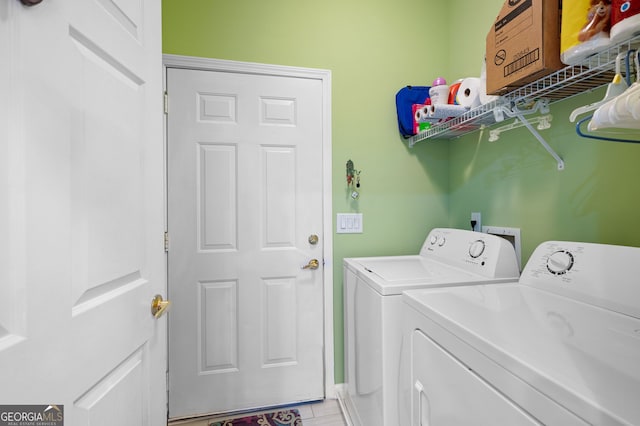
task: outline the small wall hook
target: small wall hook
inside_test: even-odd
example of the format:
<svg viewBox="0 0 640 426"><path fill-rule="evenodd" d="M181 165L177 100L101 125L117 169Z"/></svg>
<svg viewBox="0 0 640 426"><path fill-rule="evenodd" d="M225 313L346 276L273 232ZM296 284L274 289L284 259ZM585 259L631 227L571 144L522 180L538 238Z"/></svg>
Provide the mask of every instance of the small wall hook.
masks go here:
<svg viewBox="0 0 640 426"><path fill-rule="evenodd" d="M356 188L360 188L360 175L361 171L355 169L352 160L348 160L346 164L346 176L348 187L355 184Z"/></svg>
<svg viewBox="0 0 640 426"><path fill-rule="evenodd" d="M356 189L352 189L351 196L354 200L358 199L359 195L358 189L360 188L360 175L361 171L355 170L354 166L353 161L349 159L346 164L346 176L348 188L349 187L355 186Z"/></svg>

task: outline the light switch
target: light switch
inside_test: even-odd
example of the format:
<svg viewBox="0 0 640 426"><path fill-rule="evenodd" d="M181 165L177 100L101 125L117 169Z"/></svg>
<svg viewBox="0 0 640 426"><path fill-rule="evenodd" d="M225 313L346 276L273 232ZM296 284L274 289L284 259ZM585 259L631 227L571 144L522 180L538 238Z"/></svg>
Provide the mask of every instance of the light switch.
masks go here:
<svg viewBox="0 0 640 426"><path fill-rule="evenodd" d="M336 233L363 233L363 226L362 213L338 213L336 222L337 226Z"/></svg>

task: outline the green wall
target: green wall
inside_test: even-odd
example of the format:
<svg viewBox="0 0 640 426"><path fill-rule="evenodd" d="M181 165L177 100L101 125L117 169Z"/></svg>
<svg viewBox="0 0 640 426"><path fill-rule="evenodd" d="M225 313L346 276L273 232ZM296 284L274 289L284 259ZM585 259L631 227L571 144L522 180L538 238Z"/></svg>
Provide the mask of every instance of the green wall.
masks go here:
<svg viewBox="0 0 640 426"><path fill-rule="evenodd" d="M504 2L503 0L450 0L446 2L449 12L448 23L448 30L446 43L449 59L449 72L447 76L447 81L454 81L458 79L473 76L479 77L485 53L485 47L486 35L499 12Z"/></svg>
<svg viewBox="0 0 640 426"><path fill-rule="evenodd" d="M600 89L593 93L579 96L551 105L552 128L539 132L565 161L565 170L558 171L555 161L525 128L503 133L497 142L488 142L488 132L469 135L452 142L450 176L450 226L466 226L471 211L481 211L483 225L513 226L521 229L523 265L537 245L546 240L566 240L640 246L640 166L640 145L598 141L577 136L574 125L569 122L569 116L574 108L602 99L604 91Z"/></svg>
<svg viewBox="0 0 640 426"><path fill-rule="evenodd" d="M452 141L450 147L449 226L467 228L471 211L481 211L483 225L509 226L521 229L523 266L537 245L546 240L569 240L640 246L640 172L640 145L599 141L580 137L575 133L575 125L569 122L569 114L576 108L602 99L604 92L603 88L590 93L578 96L551 105L552 128L539 132L565 162L565 169L558 172L556 162L527 130L523 128L503 133L497 142L488 142L488 131L474 133ZM489 23L499 11L503 1L492 0L490 6L479 7L472 14L485 20L487 9L491 9ZM472 73L462 55L454 54L450 62L452 73L463 68L462 76ZM460 15L469 4L469 0L454 0L451 5L453 15ZM453 31L450 38L453 46L463 45L469 37L463 32Z"/></svg>
<svg viewBox="0 0 640 426"><path fill-rule="evenodd" d="M522 230L523 264L538 243L548 239L568 239L640 246L640 224L635 223L640 209L640 166L640 146L593 141L577 137L567 117L573 108L598 99L602 92L578 97L552 105L553 128L541 132L566 162L566 171L557 171L555 161L526 130L518 129L501 135L499 142L487 142L488 132L477 132L453 141L424 141L411 148L398 136L394 100L395 92L405 84L428 85L440 74L450 81L463 77L479 75L484 53L485 35L504 1L500 0L425 0L418 2L407 0L331 0L320 2L289 0L226 2L219 0L163 0L163 53L326 69L332 70L333 210L337 212L361 212L364 216L364 234L334 236L334 284L335 382L343 382L342 257L416 253L429 229L438 226L468 227L470 211L481 211L483 224L518 227ZM349 198L345 180L345 163L350 158L361 172L361 197L355 202Z"/></svg>
<svg viewBox="0 0 640 426"><path fill-rule="evenodd" d="M448 47L445 42L448 32L448 2L431 0L417 2L410 0L331 0L327 1L287 0L227 2L216 0L163 0L163 53L326 69L332 71L333 209L337 212L363 212L364 234L334 235L334 285L335 381L343 383L342 261L343 257L416 253L428 229L448 224L449 143L441 140L410 149L398 134L395 109L395 92L406 84L428 84L448 68ZM345 179L345 164L350 158L361 173L361 196L356 202L350 199ZM431 30L443 41L433 44L423 42Z"/></svg>

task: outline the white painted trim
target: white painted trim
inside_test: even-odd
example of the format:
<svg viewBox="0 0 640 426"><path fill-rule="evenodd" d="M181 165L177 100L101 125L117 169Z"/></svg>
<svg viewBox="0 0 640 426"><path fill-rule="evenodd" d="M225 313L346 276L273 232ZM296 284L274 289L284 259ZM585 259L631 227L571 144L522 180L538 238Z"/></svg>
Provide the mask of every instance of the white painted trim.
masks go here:
<svg viewBox="0 0 640 426"><path fill-rule="evenodd" d="M167 68L195 69L267 75L316 79L322 81L323 100L322 135L323 143L323 204L324 270L324 334L325 398L336 398L336 391L334 373L335 368L334 357L333 308L333 249L332 204L332 165L331 80L331 70L326 70L265 64L165 54L163 58L163 71L164 87L166 91L166 74ZM166 124L165 126L165 147L166 145Z"/></svg>
<svg viewBox="0 0 640 426"><path fill-rule="evenodd" d="M347 395L348 391L347 387L345 383L335 384L336 397L342 413L345 422L347 426L355 426L355 423L353 419L349 410L349 406L347 400Z"/></svg>
<svg viewBox="0 0 640 426"><path fill-rule="evenodd" d="M331 76L331 71L327 70L308 68L256 63L185 56L165 54L163 57L163 62L164 68L173 68L196 69L215 71L220 71L244 73L263 75L271 75L317 79L323 81L323 86L328 83L330 90Z"/></svg>

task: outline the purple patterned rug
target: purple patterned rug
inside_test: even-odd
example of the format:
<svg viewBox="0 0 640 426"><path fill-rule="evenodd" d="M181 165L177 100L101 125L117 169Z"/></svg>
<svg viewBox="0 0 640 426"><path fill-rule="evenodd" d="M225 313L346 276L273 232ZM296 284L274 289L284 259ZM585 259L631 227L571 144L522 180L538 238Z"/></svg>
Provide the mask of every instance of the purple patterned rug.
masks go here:
<svg viewBox="0 0 640 426"><path fill-rule="evenodd" d="M302 426L302 422L298 410L294 409L288 409L286 410L280 410L267 413L251 415L249 416L232 419L216 421L209 424L209 426Z"/></svg>

